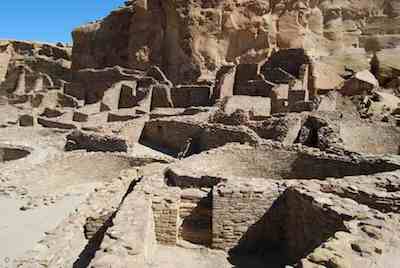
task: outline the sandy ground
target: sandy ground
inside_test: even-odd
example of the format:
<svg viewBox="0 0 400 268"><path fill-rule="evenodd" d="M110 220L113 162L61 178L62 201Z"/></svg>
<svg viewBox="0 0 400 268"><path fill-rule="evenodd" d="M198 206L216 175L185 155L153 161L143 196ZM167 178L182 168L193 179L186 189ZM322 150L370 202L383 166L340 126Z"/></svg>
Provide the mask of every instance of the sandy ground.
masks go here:
<svg viewBox="0 0 400 268"><path fill-rule="evenodd" d="M129 159L93 153L83 155L79 152L64 153L63 149L65 142L65 133L59 133L45 129L24 128L24 129L9 128L0 130L0 146L11 145L25 146L31 150L31 154L24 158L14 161L0 163L0 209L1 213L0 230L0 268L5 265L5 259L9 258L10 262L16 258L21 256L27 251L33 249L37 242L41 240L45 233L53 230L78 206L80 202L84 201L89 193L93 192L95 187L114 178L118 177L120 170L131 167ZM160 157L159 153L138 144L132 148L128 155L133 156L145 156Z"/></svg>
<svg viewBox="0 0 400 268"><path fill-rule="evenodd" d="M148 157L161 158L159 157L169 158L169 156L158 151L154 150L149 147L143 145L139 143L136 143L132 144L129 150L128 155L134 156L137 157Z"/></svg>
<svg viewBox="0 0 400 268"><path fill-rule="evenodd" d="M80 193L72 193L58 201L54 204L50 206L45 206L25 211L20 210L20 207L26 203L22 200L4 196L0 198L0 210L2 214L0 224L0 268L3 262L7 257L11 260L15 259L34 247L36 243L43 237L45 232L53 229L86 198L86 194L92 191L95 185L93 184L81 185Z"/></svg>
<svg viewBox="0 0 400 268"><path fill-rule="evenodd" d="M269 264L266 265L266 261L252 256L238 258L234 261L229 261L227 256L224 252L211 250L205 248L191 249L179 247L166 246L158 245L156 253L154 257L154 261L150 267L155 268L230 268L280 268L285 266L277 264L274 260L275 258L279 259L280 256L271 256Z"/></svg>

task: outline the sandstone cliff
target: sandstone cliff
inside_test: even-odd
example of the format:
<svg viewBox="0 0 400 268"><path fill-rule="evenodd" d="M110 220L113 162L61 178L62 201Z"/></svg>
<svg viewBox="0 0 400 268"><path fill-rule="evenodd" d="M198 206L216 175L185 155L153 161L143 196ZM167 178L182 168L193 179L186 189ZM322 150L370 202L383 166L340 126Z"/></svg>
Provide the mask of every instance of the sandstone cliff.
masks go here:
<svg viewBox="0 0 400 268"><path fill-rule="evenodd" d="M110 67L116 65L144 70L154 64L160 66L170 79L177 84L212 79L220 66L228 62L259 62L267 56L271 48L305 48L323 53L334 51L344 47L358 46L360 35L368 24L367 19L383 16L385 6L390 6L390 1L384 5L383 0L302 0L294 1L272 0L207 0L186 1L182 0L140 0L136 1L128 1L124 7L114 11L103 20L74 29L73 69Z"/></svg>

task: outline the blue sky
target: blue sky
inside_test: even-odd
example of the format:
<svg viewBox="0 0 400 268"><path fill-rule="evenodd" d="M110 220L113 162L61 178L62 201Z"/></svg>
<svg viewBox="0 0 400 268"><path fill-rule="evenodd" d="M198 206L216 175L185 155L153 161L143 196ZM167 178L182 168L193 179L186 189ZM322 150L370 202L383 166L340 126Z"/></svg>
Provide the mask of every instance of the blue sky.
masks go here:
<svg viewBox="0 0 400 268"><path fill-rule="evenodd" d="M0 39L10 39L27 40L47 42L72 42L70 33L75 27L100 18L105 16L113 9L123 5L124 0L1 0L0 9L1 13L0 18Z"/></svg>

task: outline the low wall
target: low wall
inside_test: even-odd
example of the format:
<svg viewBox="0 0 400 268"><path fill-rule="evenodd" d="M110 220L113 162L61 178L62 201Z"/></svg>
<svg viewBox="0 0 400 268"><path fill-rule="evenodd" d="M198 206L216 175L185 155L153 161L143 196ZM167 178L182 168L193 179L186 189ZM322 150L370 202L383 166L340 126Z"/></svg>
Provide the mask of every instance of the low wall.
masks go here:
<svg viewBox="0 0 400 268"><path fill-rule="evenodd" d="M254 131L244 126L227 126L220 124L212 124L192 122L188 122L170 119L157 119L146 122L140 141L147 145L155 147L175 155L177 155L183 150L188 149L186 156L222 146L230 142L248 143L254 145L259 142L259 137Z"/></svg>
<svg viewBox="0 0 400 268"><path fill-rule="evenodd" d="M103 216L113 214L117 209L121 201L131 185L132 180L137 174L130 174L126 175L122 172L119 180L114 180L113 182L104 184L91 194L88 197L77 209L61 222L56 229L46 233L43 239L37 243L34 249L29 251L15 262L16 267L24 268L41 267L73 267L80 263L86 263L91 260L89 255L93 254L96 249L88 246L92 243L85 235L84 228L89 218L94 219L110 219ZM101 230L93 230L93 233L97 233ZM98 226L103 225L99 222Z"/></svg>
<svg viewBox="0 0 400 268"><path fill-rule="evenodd" d="M86 132L76 130L71 133L66 137L67 141L65 148L66 151L79 150L86 150L90 152L96 151L107 152L127 152L128 148L127 142L122 138L118 136L114 135L106 135L98 133Z"/></svg>
<svg viewBox="0 0 400 268"><path fill-rule="evenodd" d="M347 176L376 174L382 172L398 170L400 165L395 158L372 156L354 153L338 149L336 154L325 152L296 145L292 146L283 146L277 143L266 142L253 147L232 143L188 158L170 165L168 175L171 179L180 182L178 176L185 178L192 178L191 184L196 185L203 185L204 178L207 184L215 182L209 178L224 178L235 177L283 180L312 179L323 180L330 177L341 178ZM197 184L194 183L198 180Z"/></svg>
<svg viewBox="0 0 400 268"><path fill-rule="evenodd" d="M156 246L156 238L155 234L153 212L151 208L151 200L145 198L144 193L133 192L126 197L118 212L113 220L113 225L107 230L99 250L97 250L94 258L90 264L91 268L112 267L120 268L129 266L132 267L144 267L151 262L155 252Z"/></svg>

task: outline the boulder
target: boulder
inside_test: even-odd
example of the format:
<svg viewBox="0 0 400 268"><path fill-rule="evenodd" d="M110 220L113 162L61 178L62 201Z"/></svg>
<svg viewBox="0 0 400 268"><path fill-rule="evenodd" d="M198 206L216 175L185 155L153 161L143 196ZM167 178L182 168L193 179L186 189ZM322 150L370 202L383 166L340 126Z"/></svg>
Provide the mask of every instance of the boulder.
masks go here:
<svg viewBox="0 0 400 268"><path fill-rule="evenodd" d="M358 72L352 77L346 81L344 82L343 86L340 91L343 95L348 96L361 95L366 93L367 94L371 94L373 90L378 88L379 86L379 82L371 72L367 70L363 70L365 71Z"/></svg>

